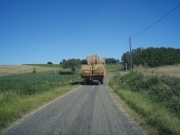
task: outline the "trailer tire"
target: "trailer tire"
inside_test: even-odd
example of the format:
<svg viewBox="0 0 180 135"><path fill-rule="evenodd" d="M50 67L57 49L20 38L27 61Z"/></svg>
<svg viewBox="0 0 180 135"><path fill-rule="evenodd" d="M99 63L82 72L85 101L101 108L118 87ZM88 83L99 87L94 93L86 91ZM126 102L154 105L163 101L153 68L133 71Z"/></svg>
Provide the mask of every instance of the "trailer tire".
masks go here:
<svg viewBox="0 0 180 135"><path fill-rule="evenodd" d="M89 85L89 81L90 80L86 79L86 85Z"/></svg>
<svg viewBox="0 0 180 135"><path fill-rule="evenodd" d="M101 84L105 83L103 81L103 79L100 80Z"/></svg>

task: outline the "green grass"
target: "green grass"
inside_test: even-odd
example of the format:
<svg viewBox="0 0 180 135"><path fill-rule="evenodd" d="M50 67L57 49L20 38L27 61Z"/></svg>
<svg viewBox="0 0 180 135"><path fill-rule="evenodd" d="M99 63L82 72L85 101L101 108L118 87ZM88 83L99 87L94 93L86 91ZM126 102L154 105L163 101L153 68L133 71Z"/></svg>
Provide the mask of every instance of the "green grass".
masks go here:
<svg viewBox="0 0 180 135"><path fill-rule="evenodd" d="M81 83L82 79L80 78L79 74L70 74L66 75L54 74L43 74L37 73L39 74L25 74L17 75L1 76L0 79L0 127L0 131L19 118L20 118L25 114L57 97L77 86Z"/></svg>
<svg viewBox="0 0 180 135"><path fill-rule="evenodd" d="M59 64L23 64L25 65L34 66L47 67L59 68L63 67Z"/></svg>
<svg viewBox="0 0 180 135"><path fill-rule="evenodd" d="M114 73L118 71L122 68L122 65L121 64L117 65L119 64L106 64L106 72L109 73Z"/></svg>
<svg viewBox="0 0 180 135"><path fill-rule="evenodd" d="M146 122L149 127L153 127L157 129L158 132L149 131L149 134L180 134L180 130L179 126L180 124L179 111L180 113L179 106L179 102L177 102L173 98L178 97L179 100L179 94L180 92L179 85L180 87L178 78L173 78L152 76L146 77L141 74L132 72L128 74L123 76L119 76L117 75L112 78L109 83L110 87L132 108L138 113L139 113L141 117L145 119ZM173 86L171 87L167 87L167 85Z"/></svg>

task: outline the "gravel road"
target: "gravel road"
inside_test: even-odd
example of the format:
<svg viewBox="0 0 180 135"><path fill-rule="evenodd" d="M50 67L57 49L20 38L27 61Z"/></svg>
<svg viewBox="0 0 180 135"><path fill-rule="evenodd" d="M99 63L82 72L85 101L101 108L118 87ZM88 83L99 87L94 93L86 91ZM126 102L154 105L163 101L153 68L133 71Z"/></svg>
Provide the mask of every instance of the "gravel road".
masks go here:
<svg viewBox="0 0 180 135"><path fill-rule="evenodd" d="M96 83L89 85L83 85L78 88L59 98L47 106L25 119L21 122L7 131L5 134L8 135L65 135L63 134L70 135L68 134L77 135L92 135L90 134L99 135L140 135L143 133L140 129L132 120L127 117L125 113L117 108L110 96L105 84L106 84L107 79L106 77L104 85L96 85Z"/></svg>

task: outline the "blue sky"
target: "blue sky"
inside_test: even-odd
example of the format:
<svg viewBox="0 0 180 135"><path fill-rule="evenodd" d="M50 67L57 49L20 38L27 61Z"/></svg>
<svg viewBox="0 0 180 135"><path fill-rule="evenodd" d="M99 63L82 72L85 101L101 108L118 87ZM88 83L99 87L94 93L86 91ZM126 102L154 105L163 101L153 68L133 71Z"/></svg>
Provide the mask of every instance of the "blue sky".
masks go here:
<svg viewBox="0 0 180 135"><path fill-rule="evenodd" d="M120 59L123 53L129 51L129 38L134 36L151 25L162 17L175 7L180 4L180 0L0 0L0 65L17 65L30 63L33 64L46 64L49 60L55 64L59 64L64 59L75 58L84 59L89 55L97 54L101 57ZM147 48L148 47L165 47L180 48L180 6L155 25L143 33L131 40L132 44L132 49L135 49L139 47Z"/></svg>

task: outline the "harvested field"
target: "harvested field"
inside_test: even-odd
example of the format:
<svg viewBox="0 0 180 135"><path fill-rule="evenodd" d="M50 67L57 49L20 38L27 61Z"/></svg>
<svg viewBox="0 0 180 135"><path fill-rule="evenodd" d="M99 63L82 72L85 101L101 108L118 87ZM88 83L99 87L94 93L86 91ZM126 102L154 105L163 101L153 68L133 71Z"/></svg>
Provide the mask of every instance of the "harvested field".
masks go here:
<svg viewBox="0 0 180 135"><path fill-rule="evenodd" d="M147 75L157 75L161 76L162 75L166 75L178 77L180 78L180 64L171 66L166 66L155 68L148 68L138 67L134 69L135 71L140 72Z"/></svg>
<svg viewBox="0 0 180 135"><path fill-rule="evenodd" d="M16 65L18 66L14 65L9 65L7 66L0 66L0 76L2 76L14 74L20 74L29 73L33 73L34 69L37 73L44 72L56 72L56 68L48 67L33 66L23 65ZM57 68L58 70L61 68Z"/></svg>

